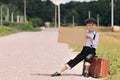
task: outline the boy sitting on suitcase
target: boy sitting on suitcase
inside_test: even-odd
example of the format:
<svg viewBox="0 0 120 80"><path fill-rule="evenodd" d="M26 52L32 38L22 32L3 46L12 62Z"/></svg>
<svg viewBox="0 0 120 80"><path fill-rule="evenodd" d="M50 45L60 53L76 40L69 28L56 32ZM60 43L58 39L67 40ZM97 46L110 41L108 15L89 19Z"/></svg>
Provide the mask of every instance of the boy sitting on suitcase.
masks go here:
<svg viewBox="0 0 120 80"><path fill-rule="evenodd" d="M97 34L95 30L97 23L97 22L94 18L90 18L85 20L85 23L87 27L86 37L85 35L86 39L86 43L84 47L83 45L83 48L81 52L82 53L80 53L73 59L72 59L66 63L64 67L59 71L52 74L51 76L60 76L62 72L66 71L65 70L73 68L73 67L83 60L85 60L85 65L83 75L85 77L89 77L89 67L91 63L93 58L96 54L96 51L95 53L98 43L98 39L99 37L98 32Z"/></svg>

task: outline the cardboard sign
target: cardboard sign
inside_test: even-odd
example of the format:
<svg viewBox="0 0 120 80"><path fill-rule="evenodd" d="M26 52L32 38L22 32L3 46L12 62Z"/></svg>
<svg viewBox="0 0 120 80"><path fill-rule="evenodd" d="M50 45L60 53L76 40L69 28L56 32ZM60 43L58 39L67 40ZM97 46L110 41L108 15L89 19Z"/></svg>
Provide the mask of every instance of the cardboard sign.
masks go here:
<svg viewBox="0 0 120 80"><path fill-rule="evenodd" d="M60 27L58 31L58 42L61 43L71 44L84 45L85 43L86 37L85 39L86 31L85 29L75 28L64 27Z"/></svg>

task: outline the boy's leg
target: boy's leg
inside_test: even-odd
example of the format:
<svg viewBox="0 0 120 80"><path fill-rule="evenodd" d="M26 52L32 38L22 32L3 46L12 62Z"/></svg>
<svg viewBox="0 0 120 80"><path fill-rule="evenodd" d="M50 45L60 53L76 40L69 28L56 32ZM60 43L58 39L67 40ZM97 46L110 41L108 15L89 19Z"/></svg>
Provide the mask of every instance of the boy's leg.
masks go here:
<svg viewBox="0 0 120 80"><path fill-rule="evenodd" d="M70 69L77 65L78 63L85 59L88 54L89 53L83 52L79 53L74 59L72 59L65 64L70 68Z"/></svg>
<svg viewBox="0 0 120 80"><path fill-rule="evenodd" d="M67 70L68 68L69 67L65 66L61 69L60 73L61 73Z"/></svg>
<svg viewBox="0 0 120 80"><path fill-rule="evenodd" d="M58 73L57 71L57 75L55 72L55 75L53 73L52 76L61 76L58 74L61 74L61 72L63 72L68 69L71 69L72 68L80 62L85 59L88 54L90 50L90 48L88 47L83 47L83 50L80 52L82 53L80 53L73 59L72 59L66 63L66 64Z"/></svg>
<svg viewBox="0 0 120 80"><path fill-rule="evenodd" d="M86 57L85 62L84 70L83 74L85 77L89 77L89 69L92 62L93 58L95 55L96 54L90 54Z"/></svg>
<svg viewBox="0 0 120 80"><path fill-rule="evenodd" d="M66 65L62 67L62 68L59 72L61 73L67 70L67 69L71 69L72 68L77 64L84 59L85 56L83 54L79 54L73 59L72 59L66 63Z"/></svg>
<svg viewBox="0 0 120 80"><path fill-rule="evenodd" d="M77 64L84 59L86 58L84 57L88 56L84 54L86 53L82 53L78 54L75 58L70 60L70 61L67 62L65 66L63 66L61 70L52 74L52 76L60 76L62 72L66 71L67 69L71 69L72 68Z"/></svg>
<svg viewBox="0 0 120 80"><path fill-rule="evenodd" d="M80 52L82 53L80 53L73 59L72 59L65 64L69 67L70 67L70 69L77 65L77 64L86 58L86 56L91 52L88 52L92 49L89 47L83 47L83 50Z"/></svg>
<svg viewBox="0 0 120 80"><path fill-rule="evenodd" d="M83 66L85 67L85 70L83 74L84 77L89 77L89 67L91 67L87 65Z"/></svg>

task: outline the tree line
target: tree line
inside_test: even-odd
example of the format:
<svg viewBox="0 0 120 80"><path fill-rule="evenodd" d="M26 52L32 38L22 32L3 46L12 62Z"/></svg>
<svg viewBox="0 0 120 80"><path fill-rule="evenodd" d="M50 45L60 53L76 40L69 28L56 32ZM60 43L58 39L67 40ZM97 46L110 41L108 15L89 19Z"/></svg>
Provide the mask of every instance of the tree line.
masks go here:
<svg viewBox="0 0 120 80"><path fill-rule="evenodd" d="M88 19L88 15L89 11L91 14L90 16L97 19L98 16L101 27L102 26L110 26L111 24L111 0L102 0L86 2L76 2L72 0L72 1L69 2L64 4L60 4L61 14L61 24L64 26L68 26L72 24L74 18L75 25L77 26L84 25L84 21L87 17ZM55 6L58 7L50 0L43 0L45 1L39 0L26 0L27 19L29 20L38 18L40 22L40 25L44 25L44 22L48 21L52 23L54 26L55 18ZM0 5L4 5L5 7L9 7L10 12L13 12L14 14L14 16L19 15L23 15L24 13L24 0L0 0ZM115 1L114 4L114 24L116 25L120 25L120 8L119 3L120 5L120 0L113 0ZM5 12L3 13L5 13L4 15L7 13Z"/></svg>

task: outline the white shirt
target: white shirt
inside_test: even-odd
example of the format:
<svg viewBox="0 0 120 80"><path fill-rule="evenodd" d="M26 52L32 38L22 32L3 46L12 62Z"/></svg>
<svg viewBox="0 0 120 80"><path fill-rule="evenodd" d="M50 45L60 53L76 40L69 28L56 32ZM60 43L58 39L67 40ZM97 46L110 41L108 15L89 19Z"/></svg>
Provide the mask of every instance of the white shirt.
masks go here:
<svg viewBox="0 0 120 80"><path fill-rule="evenodd" d="M86 46L91 47L92 44L92 47L96 49L98 44L99 34L98 33L94 31L95 32L91 32L87 31L86 35L90 36L91 38L95 37L93 36L96 35L95 38L94 40L93 38L93 43L88 39L86 39Z"/></svg>

